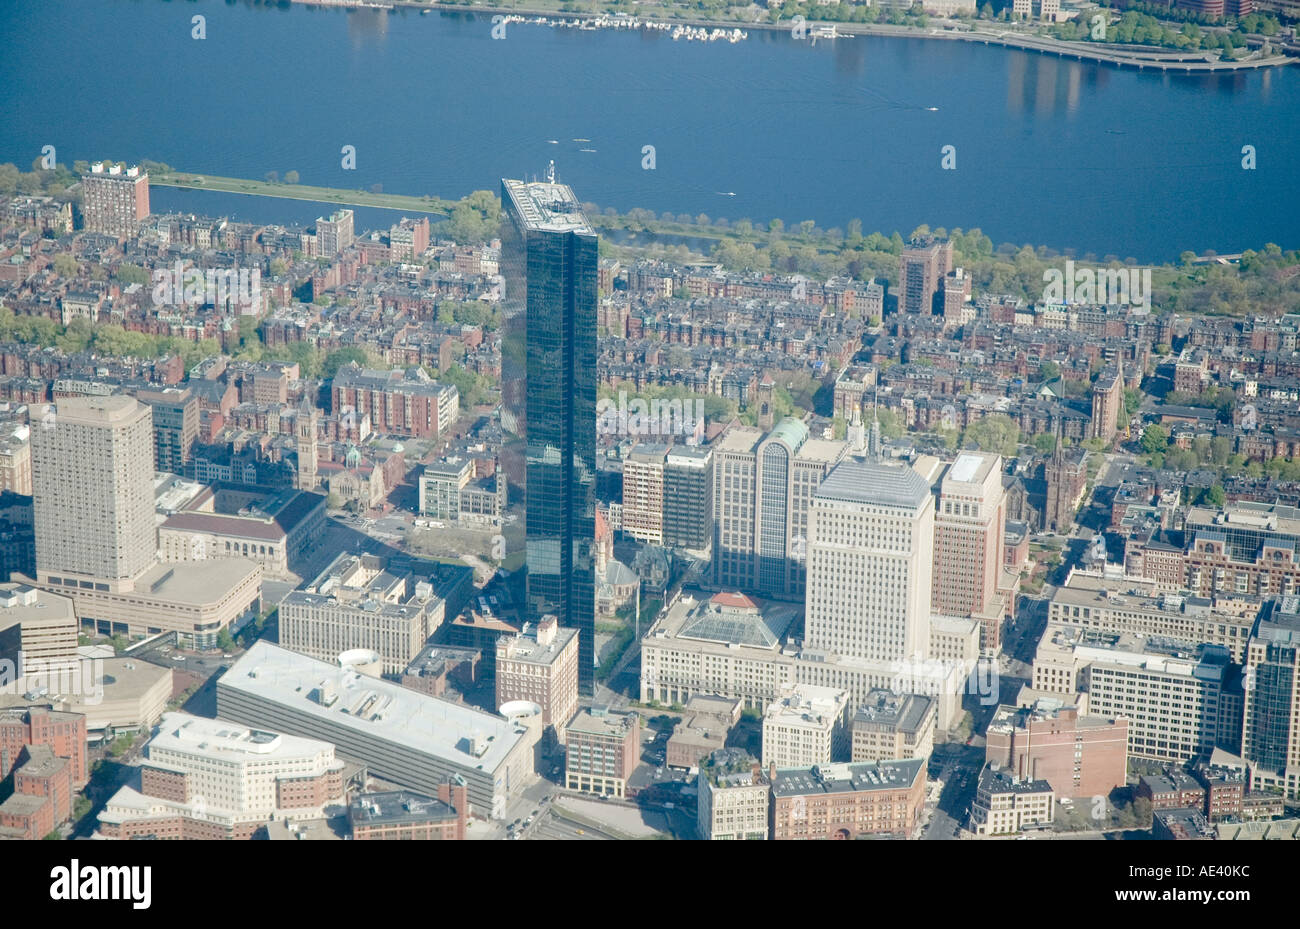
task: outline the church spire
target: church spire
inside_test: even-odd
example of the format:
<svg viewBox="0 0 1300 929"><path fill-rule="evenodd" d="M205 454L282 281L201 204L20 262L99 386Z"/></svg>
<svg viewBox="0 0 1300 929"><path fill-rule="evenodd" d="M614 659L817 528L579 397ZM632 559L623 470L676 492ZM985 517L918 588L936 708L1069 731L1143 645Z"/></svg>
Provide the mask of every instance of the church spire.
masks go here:
<svg viewBox="0 0 1300 929"><path fill-rule="evenodd" d="M880 462L883 452L880 425L878 414L878 383L873 396L873 419L867 450L869 461Z"/></svg>

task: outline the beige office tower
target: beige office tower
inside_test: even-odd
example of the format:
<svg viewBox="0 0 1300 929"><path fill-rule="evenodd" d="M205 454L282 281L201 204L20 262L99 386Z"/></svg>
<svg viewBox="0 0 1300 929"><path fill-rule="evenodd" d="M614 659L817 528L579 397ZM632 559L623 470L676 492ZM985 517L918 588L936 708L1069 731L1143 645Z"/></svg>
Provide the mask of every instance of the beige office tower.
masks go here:
<svg viewBox="0 0 1300 929"><path fill-rule="evenodd" d="M980 618L982 627L982 645L987 651L996 652L1000 645L1001 603L995 607L1002 564L1006 502L1006 493L1001 481L1002 459L998 455L964 450L942 476L936 506L933 557L932 608L937 615Z"/></svg>
<svg viewBox="0 0 1300 929"><path fill-rule="evenodd" d="M77 575L95 579L101 583L134 578L153 565L157 548L152 477L154 469L151 409L126 395L60 399L53 416L33 428L34 512L38 577Z"/></svg>
<svg viewBox="0 0 1300 929"><path fill-rule="evenodd" d="M849 457L834 467L813 496L809 520L805 647L854 658L885 662L929 658L934 510L930 481L909 466Z"/></svg>
<svg viewBox="0 0 1300 929"><path fill-rule="evenodd" d="M718 588L751 591L779 599L803 599L806 582L807 519L812 495L831 468L847 454L848 444L843 441L811 438L808 426L798 419L786 418L767 434L756 428L732 424L714 445L714 523L713 582Z"/></svg>

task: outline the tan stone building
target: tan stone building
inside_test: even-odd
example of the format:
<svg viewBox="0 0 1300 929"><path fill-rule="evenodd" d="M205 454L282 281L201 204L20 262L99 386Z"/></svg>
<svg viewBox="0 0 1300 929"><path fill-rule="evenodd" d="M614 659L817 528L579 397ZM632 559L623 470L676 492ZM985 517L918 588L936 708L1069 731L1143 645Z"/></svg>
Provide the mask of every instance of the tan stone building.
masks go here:
<svg viewBox="0 0 1300 929"><path fill-rule="evenodd" d="M428 638L441 626L445 615L445 602L435 594L432 584L407 570L390 569L390 561L379 556L342 554L306 588L289 592L279 605L279 645L322 661L333 662L341 653L355 649L370 649L381 655L384 673L400 673L420 652Z"/></svg>
<svg viewBox="0 0 1300 929"><path fill-rule="evenodd" d="M896 694L883 688L872 691L864 702L858 705L853 716L851 732L851 760L856 763L911 758L927 760L933 751L937 704L931 697L912 694Z"/></svg>
<svg viewBox="0 0 1300 929"><path fill-rule="evenodd" d="M756 760L744 753L723 749L712 754L708 762L701 767L698 783L697 834L702 840L763 840L768 839L771 784Z"/></svg>
<svg viewBox="0 0 1300 929"><path fill-rule="evenodd" d="M762 726L762 762L764 767L801 768L844 761L849 753L848 707L849 695L847 691L804 684L791 684L783 688L778 698L765 709Z"/></svg>
<svg viewBox="0 0 1300 929"><path fill-rule="evenodd" d="M31 497L33 492L32 477L32 462L30 438L30 428L26 425L15 425L0 436L0 492L9 491Z"/></svg>

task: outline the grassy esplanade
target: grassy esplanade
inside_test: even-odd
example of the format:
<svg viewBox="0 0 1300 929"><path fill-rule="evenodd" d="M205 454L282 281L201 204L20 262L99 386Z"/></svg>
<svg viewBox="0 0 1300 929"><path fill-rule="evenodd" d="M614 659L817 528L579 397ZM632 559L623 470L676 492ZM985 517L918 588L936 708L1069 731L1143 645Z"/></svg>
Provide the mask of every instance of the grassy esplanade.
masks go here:
<svg viewBox="0 0 1300 929"><path fill-rule="evenodd" d="M311 201L348 206L358 206L449 215L458 202L434 197L424 197L263 181L175 171L149 174L152 185Z"/></svg>

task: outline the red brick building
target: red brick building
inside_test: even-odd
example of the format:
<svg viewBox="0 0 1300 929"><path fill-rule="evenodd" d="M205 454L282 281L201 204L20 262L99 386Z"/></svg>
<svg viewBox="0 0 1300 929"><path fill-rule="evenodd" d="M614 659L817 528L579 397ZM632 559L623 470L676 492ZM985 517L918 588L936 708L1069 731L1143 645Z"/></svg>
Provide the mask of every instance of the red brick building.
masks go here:
<svg viewBox="0 0 1300 929"><path fill-rule="evenodd" d="M35 745L23 749L23 760L14 772L14 792L0 807L0 837L30 840L42 839L71 816L75 789L71 779L72 766L68 759L56 756L48 745Z"/></svg>
<svg viewBox="0 0 1300 929"><path fill-rule="evenodd" d="M336 414L346 407L356 410L358 414L369 414L373 430L381 434L423 437L434 437L454 423L459 414L459 396L456 387L434 381L420 368L387 371L364 369L353 363L339 369L332 382L332 411Z"/></svg>
<svg viewBox="0 0 1300 929"><path fill-rule="evenodd" d="M771 770L771 838L779 840L852 839L864 834L876 834L909 837L915 829L925 798L925 762L918 759L864 763L821 765L808 769Z"/></svg>
<svg viewBox="0 0 1300 929"><path fill-rule="evenodd" d="M1128 720L1079 715L1077 707L1061 705L1052 701L1041 701L1034 707L999 706L990 723L986 738L986 760L1010 770L1015 777L1048 780L1058 796L1074 798L1108 795L1112 789L1125 786L1127 770Z"/></svg>
<svg viewBox="0 0 1300 929"><path fill-rule="evenodd" d="M466 786L444 783L438 786L438 799L433 799L408 791L395 791L362 794L355 798L349 808L349 819L353 839L357 841L382 840L464 840L469 804Z"/></svg>
<svg viewBox="0 0 1300 929"><path fill-rule="evenodd" d="M88 781L86 718L80 714L57 711L47 706L6 709L0 712L0 779L6 777L19 763L23 749L29 746L48 746L56 757L69 759L71 783L78 789Z"/></svg>

